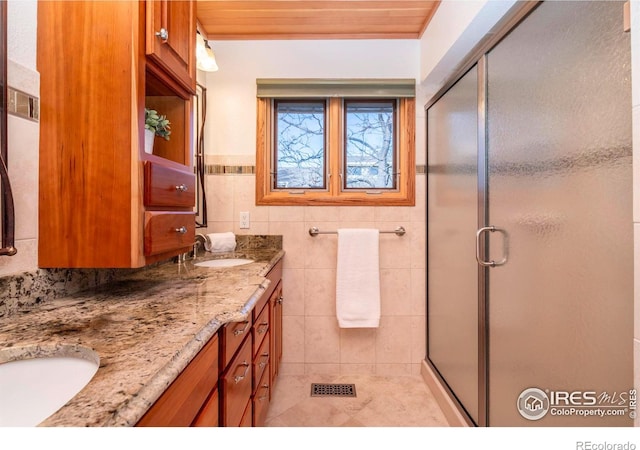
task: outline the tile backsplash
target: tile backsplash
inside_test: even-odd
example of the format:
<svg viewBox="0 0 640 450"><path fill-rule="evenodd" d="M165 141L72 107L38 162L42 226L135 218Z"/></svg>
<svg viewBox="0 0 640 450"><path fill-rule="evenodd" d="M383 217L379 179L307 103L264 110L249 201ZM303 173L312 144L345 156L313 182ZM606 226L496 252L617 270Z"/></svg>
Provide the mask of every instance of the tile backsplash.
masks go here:
<svg viewBox="0 0 640 450"><path fill-rule="evenodd" d="M38 269L38 270L0 277L0 317L8 316L19 309L37 305L48 299L57 298L113 281L123 274L130 273L133 269Z"/></svg>

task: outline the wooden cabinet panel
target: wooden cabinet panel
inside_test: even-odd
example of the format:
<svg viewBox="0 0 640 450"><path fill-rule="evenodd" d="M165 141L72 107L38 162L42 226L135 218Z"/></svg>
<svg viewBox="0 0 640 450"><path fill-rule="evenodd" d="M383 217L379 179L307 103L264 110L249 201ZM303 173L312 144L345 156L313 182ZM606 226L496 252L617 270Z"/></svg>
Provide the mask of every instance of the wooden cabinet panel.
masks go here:
<svg viewBox="0 0 640 450"><path fill-rule="evenodd" d="M147 412L138 423L137 426L157 427L162 426L189 426L193 422L206 399L217 386L219 372L218 367L219 338L215 335L203 348L156 402Z"/></svg>
<svg viewBox="0 0 640 450"><path fill-rule="evenodd" d="M179 84L191 94L195 94L195 72L196 12L195 1L159 0L148 0L146 10L146 53L149 59L172 75Z"/></svg>
<svg viewBox="0 0 640 450"><path fill-rule="evenodd" d="M269 333L267 333L266 337L254 355L253 366L253 381L254 391L262 376L265 371L269 372L268 368L269 366L270 354L270 346Z"/></svg>
<svg viewBox="0 0 640 450"><path fill-rule="evenodd" d="M145 172L144 177L144 202L145 206L159 207L167 207L167 206L192 208L195 203L195 174L180 170L157 163L146 161L144 167Z"/></svg>
<svg viewBox="0 0 640 450"><path fill-rule="evenodd" d="M242 427L252 427L252 418L253 414L252 403L251 400L247 405L246 409L243 415L241 422L239 426Z"/></svg>
<svg viewBox="0 0 640 450"><path fill-rule="evenodd" d="M144 251L145 255L153 255L163 253L177 249L185 249L186 252L191 249L195 240L195 213L191 212L180 212L146 211L145 216Z"/></svg>
<svg viewBox="0 0 640 450"><path fill-rule="evenodd" d="M270 344L271 342L270 382L272 389L275 385L275 381L278 374L280 364L282 357L282 338L283 334L282 323L282 314L283 292L282 282L279 282L270 299L270 321L271 335Z"/></svg>
<svg viewBox="0 0 640 450"><path fill-rule="evenodd" d="M252 357L251 336L248 335L237 354L227 368L222 378L223 398L223 406L222 410L223 426L231 427L240 426L245 409L250 401L252 390Z"/></svg>
<svg viewBox="0 0 640 450"><path fill-rule="evenodd" d="M269 279L270 283L262 297L266 303L270 297L277 285L280 281L282 277L283 265L283 260L281 259L274 266L267 275L267 279ZM256 307L258 312L261 311L260 302Z"/></svg>
<svg viewBox="0 0 640 450"><path fill-rule="evenodd" d="M198 427L219 427L219 398L218 389L215 389L213 393L209 397L194 421L191 426Z"/></svg>
<svg viewBox="0 0 640 450"><path fill-rule="evenodd" d="M255 391L252 401L253 405L253 427L260 427L264 426L270 401L270 397L271 393L269 371L267 370L260 381L258 386Z"/></svg>
<svg viewBox="0 0 640 450"><path fill-rule="evenodd" d="M221 367L223 368L227 367L237 350L243 342L248 335L249 337L252 324L250 316L247 320L240 322L233 322L225 325L222 330L222 344Z"/></svg>
<svg viewBox="0 0 640 450"><path fill-rule="evenodd" d="M262 309L262 311L254 322L252 329L254 351L253 352L254 357L257 355L259 347L261 347L263 340L268 333L270 324L269 321L269 314L270 310L268 306Z"/></svg>

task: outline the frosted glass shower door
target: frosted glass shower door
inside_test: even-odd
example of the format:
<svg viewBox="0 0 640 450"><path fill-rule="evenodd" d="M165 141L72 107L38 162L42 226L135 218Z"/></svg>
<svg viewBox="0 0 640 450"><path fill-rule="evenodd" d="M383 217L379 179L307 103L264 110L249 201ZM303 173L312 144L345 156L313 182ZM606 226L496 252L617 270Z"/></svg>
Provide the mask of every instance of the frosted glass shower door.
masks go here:
<svg viewBox="0 0 640 450"><path fill-rule="evenodd" d="M477 200L478 167L477 162L478 84L477 69L475 66L433 105L427 110L428 138L428 165L427 240L428 266L427 270L428 298L428 359L453 392L466 411L478 423L478 269L474 258L478 205Z"/></svg>
<svg viewBox="0 0 640 450"><path fill-rule="evenodd" d="M489 426L632 426L629 411L608 413L627 399L632 385L633 276L630 48L629 33L623 33L623 2L544 2L487 54L488 180L488 224L508 231L508 263L489 269L488 309L489 325ZM503 234L489 233L490 253L488 259L499 260L503 255ZM529 398L529 418L519 412L521 392L534 387L542 392ZM594 404L585 392L605 393L617 400ZM593 407L605 407L604 417L578 415ZM580 392L567 401L564 392ZM563 406L575 406L573 413ZM544 405L544 394L550 403Z"/></svg>

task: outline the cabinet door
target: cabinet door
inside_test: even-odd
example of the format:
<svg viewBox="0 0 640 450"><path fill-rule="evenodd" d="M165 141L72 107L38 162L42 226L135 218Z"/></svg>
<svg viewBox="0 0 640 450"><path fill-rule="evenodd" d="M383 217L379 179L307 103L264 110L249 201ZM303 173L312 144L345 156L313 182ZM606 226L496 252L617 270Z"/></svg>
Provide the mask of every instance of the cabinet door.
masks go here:
<svg viewBox="0 0 640 450"><path fill-rule="evenodd" d="M154 427L175 426L185 427L191 425L202 406L207 400L211 392L215 390L218 382L218 362L219 340L215 335L187 366L184 370L139 421L136 426ZM217 405L217 396L214 401Z"/></svg>
<svg viewBox="0 0 640 450"><path fill-rule="evenodd" d="M271 336L270 340L271 350L270 377L270 383L273 389L275 383L275 379L278 374L279 365L282 355L282 303L283 299L282 294L282 283L280 281L270 297L270 318Z"/></svg>
<svg viewBox="0 0 640 450"><path fill-rule="evenodd" d="M195 51L196 29L195 1L153 0L149 0L146 7L146 54L151 60L166 71L183 87L192 94L195 94Z"/></svg>
<svg viewBox="0 0 640 450"><path fill-rule="evenodd" d="M219 427L219 394L217 389L215 389L192 424L193 427Z"/></svg>

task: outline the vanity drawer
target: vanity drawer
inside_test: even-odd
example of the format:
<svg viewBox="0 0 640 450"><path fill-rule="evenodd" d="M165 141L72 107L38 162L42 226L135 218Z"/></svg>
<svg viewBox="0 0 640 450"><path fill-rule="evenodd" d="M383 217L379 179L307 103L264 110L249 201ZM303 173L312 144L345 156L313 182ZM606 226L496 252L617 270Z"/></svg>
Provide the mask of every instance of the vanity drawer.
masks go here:
<svg viewBox="0 0 640 450"><path fill-rule="evenodd" d="M250 336L252 323L251 316L249 316L245 321L239 322L231 322L225 325L222 330L222 346L221 365L222 371L228 365L239 347L247 336Z"/></svg>
<svg viewBox="0 0 640 450"><path fill-rule="evenodd" d="M269 374L270 347L269 334L268 332L264 340L258 350L254 355L253 366L253 382L254 390L257 385L260 379L265 371Z"/></svg>
<svg viewBox="0 0 640 450"><path fill-rule="evenodd" d="M195 212L189 212L146 211L145 216L144 245L144 254L147 256L159 254L183 248L186 250L192 249L195 239Z"/></svg>
<svg viewBox="0 0 640 450"><path fill-rule="evenodd" d="M195 205L195 174L170 167L150 161L146 161L144 165L144 205L155 207L183 207L190 208Z"/></svg>
<svg viewBox="0 0 640 450"><path fill-rule="evenodd" d="M269 371L266 371L264 375L261 379L252 400L253 408L253 427L260 427L264 426L269 406L270 390L270 380Z"/></svg>
<svg viewBox="0 0 640 450"><path fill-rule="evenodd" d="M228 367L222 379L223 389L223 426L232 427L240 426L244 413L251 398L252 388L252 378L251 337L247 338L237 354Z"/></svg>
<svg viewBox="0 0 640 450"><path fill-rule="evenodd" d="M262 311L256 319L254 319L254 323L252 328L253 340L253 344L254 350L253 355L254 357L258 354L258 349L262 344L265 337L268 333L270 325L269 320L269 307L264 307Z"/></svg>

